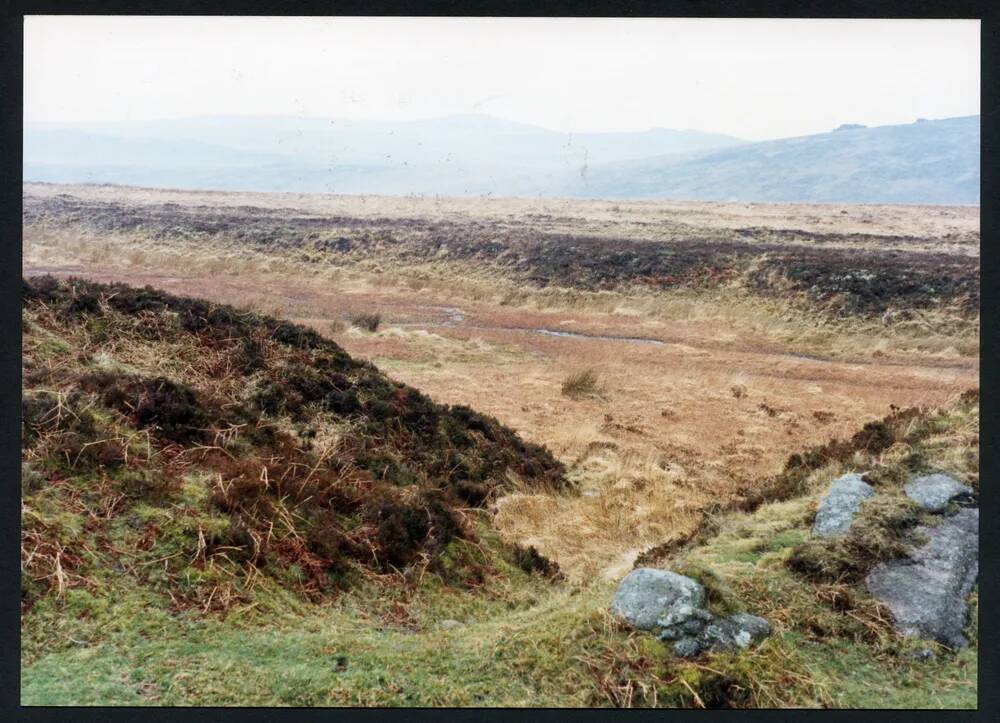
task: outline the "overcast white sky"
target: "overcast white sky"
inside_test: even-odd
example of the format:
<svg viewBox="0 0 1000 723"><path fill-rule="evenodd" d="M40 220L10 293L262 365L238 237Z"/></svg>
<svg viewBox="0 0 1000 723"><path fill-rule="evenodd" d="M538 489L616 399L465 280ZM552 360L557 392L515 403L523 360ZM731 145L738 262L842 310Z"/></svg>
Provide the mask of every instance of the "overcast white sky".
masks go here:
<svg viewBox="0 0 1000 723"><path fill-rule="evenodd" d="M477 112L565 131L641 130L660 127L722 132L753 140L822 132L848 121L879 125L979 113L979 22L959 20L842 20L322 18L36 17L25 18L24 116L26 121L126 120L213 115L288 115L395 120Z"/></svg>

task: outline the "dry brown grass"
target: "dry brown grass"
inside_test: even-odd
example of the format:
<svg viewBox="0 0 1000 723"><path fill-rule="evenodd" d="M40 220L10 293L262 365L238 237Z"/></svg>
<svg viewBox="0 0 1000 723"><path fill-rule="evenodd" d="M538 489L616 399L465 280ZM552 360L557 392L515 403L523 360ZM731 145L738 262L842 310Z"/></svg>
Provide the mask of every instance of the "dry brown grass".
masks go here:
<svg viewBox="0 0 1000 723"><path fill-rule="evenodd" d="M565 396L575 399L586 397L598 397L602 395L602 388L596 370L588 368L573 373L564 379L561 386L561 393Z"/></svg>
<svg viewBox="0 0 1000 723"><path fill-rule="evenodd" d="M660 463L635 451L623 453L613 448L597 448L571 469L571 474L585 486L580 497L572 498L532 494L508 495L497 502L494 524L506 538L532 544L545 554L551 556L576 580L601 576L614 580L629 570L638 554L646 548L690 534L700 521L708 497L687 485L680 468L663 468Z"/></svg>
<svg viewBox="0 0 1000 723"><path fill-rule="evenodd" d="M373 333L377 331L382 321L382 315L378 313L366 312L356 313L351 315L349 320L354 327Z"/></svg>

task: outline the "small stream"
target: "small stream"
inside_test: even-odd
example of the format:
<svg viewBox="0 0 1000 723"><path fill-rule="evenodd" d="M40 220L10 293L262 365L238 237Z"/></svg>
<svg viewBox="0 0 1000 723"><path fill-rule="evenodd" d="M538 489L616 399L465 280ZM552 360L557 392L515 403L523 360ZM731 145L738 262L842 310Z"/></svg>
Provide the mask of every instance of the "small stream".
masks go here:
<svg viewBox="0 0 1000 723"><path fill-rule="evenodd" d="M592 340L627 342L641 344L647 344L657 346L665 346L665 342L657 339L638 337L619 336L611 335L594 335L572 332L542 328L525 328L520 330L546 335L559 337Z"/></svg>
<svg viewBox="0 0 1000 723"><path fill-rule="evenodd" d="M463 324L461 328L470 330L487 331L509 331L530 333L563 338L604 341L623 342L659 346L663 346L667 344L659 339L610 335L588 334L543 328ZM399 322L391 324L392 326L418 328L440 328L457 326L461 322L461 318L452 317L448 322Z"/></svg>

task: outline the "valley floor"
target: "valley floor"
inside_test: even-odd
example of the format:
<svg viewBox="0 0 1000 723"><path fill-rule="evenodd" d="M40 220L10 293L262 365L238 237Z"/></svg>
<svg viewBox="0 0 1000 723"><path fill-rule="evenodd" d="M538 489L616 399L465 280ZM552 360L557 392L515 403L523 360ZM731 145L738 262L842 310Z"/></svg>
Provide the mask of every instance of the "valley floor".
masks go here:
<svg viewBox="0 0 1000 723"><path fill-rule="evenodd" d="M449 404L464 404L490 414L531 440L546 445L569 466L585 492L581 498L559 499L546 495L513 495L498 501L497 526L512 540L534 545L579 579L598 574L618 578L642 550L693 530L706 503L731 496L782 468L787 457L802 447L849 435L866 422L885 415L891 406L937 405L978 384L978 358L953 348L924 353L891 347L890 340L847 339L855 345L838 348L838 334L814 330L820 344L769 338L761 329L718 318L658 318L642 310L643 299L613 298L610 310L510 306L431 289L407 290L404 285L382 285L376 276L339 283L294 274L180 274L168 269L118 268L106 264L26 265L27 275L47 273L152 286L180 294L259 307L326 333L354 357L370 359L387 374ZM561 393L561 384L572 372L594 368L604 389L592 397L572 400ZM342 323L345 316L374 310L383 316L379 330L372 334ZM711 304L699 299L696 312Z"/></svg>

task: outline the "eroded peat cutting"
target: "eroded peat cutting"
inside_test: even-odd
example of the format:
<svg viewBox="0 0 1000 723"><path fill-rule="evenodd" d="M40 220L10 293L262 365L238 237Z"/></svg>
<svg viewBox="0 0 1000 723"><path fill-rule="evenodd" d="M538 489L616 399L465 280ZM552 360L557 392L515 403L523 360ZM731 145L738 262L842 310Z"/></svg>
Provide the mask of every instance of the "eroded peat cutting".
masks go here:
<svg viewBox="0 0 1000 723"><path fill-rule="evenodd" d="M281 624L311 655L351 648L401 687L358 674L316 675L261 702L433 704L797 705L906 704L879 691L850 700L830 696L848 673L827 671L827 656L854 655L859 669L893 655L893 675L925 685L943 669L914 673L904 650L889 643L887 618L843 581L806 579L783 565L808 534L809 508L837 473L870 471L891 491L911 473L942 469L976 486L979 295L978 208L714 204L487 199L471 200L216 193L28 184L24 185L25 361L25 606L30 631L70 604L95 620L106 620L101 591L113 569L126 600L154 597L170 627L205 615L260 624L260 614L305 616ZM635 566L668 564L704 582L714 614L763 611L777 633L746 658L712 662L714 677L694 663L677 666L649 641L623 632L606 617L609 589ZM232 692L171 677L168 660L187 660L176 643L154 653L165 701L227 701ZM37 636L26 652L32 666L75 662L72 642L44 643ZM282 667L264 629L232 645ZM394 662L400 645L438 677L418 678ZM469 677L485 657L514 687ZM953 680L959 704L967 704L968 668ZM831 605L849 606L852 623L834 616ZM440 660L441 634L454 647ZM427 680L461 679L451 688Z"/></svg>
<svg viewBox="0 0 1000 723"><path fill-rule="evenodd" d="M626 218L617 229L615 222L588 223L587 206L579 202L566 212L584 211L583 217L534 214L477 217L467 213L435 213L438 207L429 199L417 213L386 215L327 214L296 208L178 204L151 192L152 199L136 193L119 199L44 193L47 189L33 184L25 198L24 221L27 227L67 227L101 234L139 235L152 241L177 240L222 242L268 253L290 252L303 262L341 265L364 262L390 267L414 267L438 260L468 266L483 274L499 274L515 283L537 288L566 287L589 291L634 288L651 291L712 289L734 281L758 295L784 297L834 315L848 313L868 316L947 306L966 316L978 312L978 231L958 209L956 228L936 240L892 233L837 233L760 227L700 228L668 217L660 222L645 219L644 206L638 206L640 219Z"/></svg>

